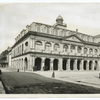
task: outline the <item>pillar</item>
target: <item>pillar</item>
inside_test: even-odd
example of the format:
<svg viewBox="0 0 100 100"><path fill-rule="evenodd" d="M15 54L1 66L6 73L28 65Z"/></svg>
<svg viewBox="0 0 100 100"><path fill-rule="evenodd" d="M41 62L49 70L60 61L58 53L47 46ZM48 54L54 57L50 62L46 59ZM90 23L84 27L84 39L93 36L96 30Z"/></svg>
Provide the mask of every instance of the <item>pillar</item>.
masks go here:
<svg viewBox="0 0 100 100"><path fill-rule="evenodd" d="M41 71L43 71L43 67L45 67L45 63L44 65L45 61L45 57L40 58L42 59L41 64Z"/></svg>
<svg viewBox="0 0 100 100"><path fill-rule="evenodd" d="M77 70L77 59L75 59L74 64L74 70Z"/></svg>
<svg viewBox="0 0 100 100"><path fill-rule="evenodd" d="M89 60L87 60L86 66L86 70L89 70Z"/></svg>
<svg viewBox="0 0 100 100"><path fill-rule="evenodd" d="M54 43L52 43L51 50L53 53L54 49Z"/></svg>
<svg viewBox="0 0 100 100"><path fill-rule="evenodd" d="M45 41L42 41L43 47L43 49L41 50L45 51Z"/></svg>
<svg viewBox="0 0 100 100"><path fill-rule="evenodd" d="M25 68L25 60L24 62L25 59L23 57L23 71Z"/></svg>
<svg viewBox="0 0 100 100"><path fill-rule="evenodd" d="M59 58L58 66L58 70L62 70L62 58Z"/></svg>
<svg viewBox="0 0 100 100"><path fill-rule="evenodd" d="M70 49L71 45L68 45L68 52L70 53L71 52Z"/></svg>
<svg viewBox="0 0 100 100"><path fill-rule="evenodd" d="M78 46L75 46L75 55L77 52Z"/></svg>
<svg viewBox="0 0 100 100"><path fill-rule="evenodd" d="M50 69L52 72L53 68L53 64L54 58L50 58Z"/></svg>
<svg viewBox="0 0 100 100"><path fill-rule="evenodd" d="M90 70L94 70L95 62L93 59L92 64L92 69Z"/></svg>
<svg viewBox="0 0 100 100"><path fill-rule="evenodd" d="M81 47L82 49L81 53L84 54L84 47Z"/></svg>
<svg viewBox="0 0 100 100"><path fill-rule="evenodd" d="M66 67L66 70L70 70L70 59L68 59L66 65L67 69Z"/></svg>
<svg viewBox="0 0 100 100"><path fill-rule="evenodd" d="M100 60L98 60L97 69L99 72L100 68Z"/></svg>
<svg viewBox="0 0 100 100"><path fill-rule="evenodd" d="M81 60L80 65L80 70L83 70L83 64L84 60Z"/></svg>

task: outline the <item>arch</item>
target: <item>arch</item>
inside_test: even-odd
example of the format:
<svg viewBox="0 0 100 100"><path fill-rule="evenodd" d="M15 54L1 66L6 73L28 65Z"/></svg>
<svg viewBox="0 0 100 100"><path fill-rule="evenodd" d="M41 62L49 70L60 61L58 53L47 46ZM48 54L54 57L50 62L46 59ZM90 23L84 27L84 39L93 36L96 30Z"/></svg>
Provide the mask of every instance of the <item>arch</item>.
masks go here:
<svg viewBox="0 0 100 100"><path fill-rule="evenodd" d="M60 47L59 44L55 43L57 44L54 44L54 49L56 52L59 47Z"/></svg>
<svg viewBox="0 0 100 100"><path fill-rule="evenodd" d="M93 53L93 49L91 47L89 50L89 54L92 54Z"/></svg>
<svg viewBox="0 0 100 100"><path fill-rule="evenodd" d="M66 67L67 63L67 60L65 59L63 59L63 70L66 70L67 65Z"/></svg>
<svg viewBox="0 0 100 100"><path fill-rule="evenodd" d="M69 45L65 44L63 46L64 51L67 52L68 48L68 46Z"/></svg>
<svg viewBox="0 0 100 100"><path fill-rule="evenodd" d="M87 50L88 52L87 48L84 48L84 54L87 54Z"/></svg>
<svg viewBox="0 0 100 100"><path fill-rule="evenodd" d="M87 61L84 61L83 69L86 70Z"/></svg>
<svg viewBox="0 0 100 100"><path fill-rule="evenodd" d="M28 42L25 42L25 46L28 46Z"/></svg>
<svg viewBox="0 0 100 100"><path fill-rule="evenodd" d="M77 63L77 69L80 70L80 66L81 60L78 60Z"/></svg>
<svg viewBox="0 0 100 100"><path fill-rule="evenodd" d="M58 70L58 59L54 59L53 64L53 70Z"/></svg>
<svg viewBox="0 0 100 100"><path fill-rule="evenodd" d="M97 70L98 64L97 60L96 62L95 60L94 70Z"/></svg>
<svg viewBox="0 0 100 100"><path fill-rule="evenodd" d="M41 70L41 57L40 59L39 57L35 59L35 64L36 70Z"/></svg>
<svg viewBox="0 0 100 100"><path fill-rule="evenodd" d="M46 42L45 45L45 49L48 51L52 50L51 49L51 43L50 42Z"/></svg>
<svg viewBox="0 0 100 100"><path fill-rule="evenodd" d="M51 59L47 58L45 60L45 70L50 70L50 60Z"/></svg>
<svg viewBox="0 0 100 100"><path fill-rule="evenodd" d="M74 68L74 61L75 60L71 59L70 64L70 69L73 70Z"/></svg>
<svg viewBox="0 0 100 100"><path fill-rule="evenodd" d="M96 48L94 51L94 54L97 54L98 52L98 50Z"/></svg>
<svg viewBox="0 0 100 100"><path fill-rule="evenodd" d="M71 45L71 52L74 52L75 48L75 46L73 45Z"/></svg>
<svg viewBox="0 0 100 100"><path fill-rule="evenodd" d="M90 61L89 64L89 70L92 70L92 61Z"/></svg>
<svg viewBox="0 0 100 100"><path fill-rule="evenodd" d="M35 45L42 45L42 42L40 41L35 41Z"/></svg>
<svg viewBox="0 0 100 100"><path fill-rule="evenodd" d="M28 61L27 56L24 61L25 61L25 68L27 71L28 67Z"/></svg>
<svg viewBox="0 0 100 100"><path fill-rule="evenodd" d="M82 50L80 46L79 45L77 49L78 53L81 53L81 49Z"/></svg>

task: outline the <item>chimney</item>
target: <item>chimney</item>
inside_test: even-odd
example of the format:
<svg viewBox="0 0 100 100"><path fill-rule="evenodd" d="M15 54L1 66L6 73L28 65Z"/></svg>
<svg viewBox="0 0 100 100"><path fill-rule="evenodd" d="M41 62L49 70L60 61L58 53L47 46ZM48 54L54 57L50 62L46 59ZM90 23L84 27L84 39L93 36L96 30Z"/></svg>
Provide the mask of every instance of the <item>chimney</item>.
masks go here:
<svg viewBox="0 0 100 100"><path fill-rule="evenodd" d="M78 31L78 29L76 29L76 34Z"/></svg>

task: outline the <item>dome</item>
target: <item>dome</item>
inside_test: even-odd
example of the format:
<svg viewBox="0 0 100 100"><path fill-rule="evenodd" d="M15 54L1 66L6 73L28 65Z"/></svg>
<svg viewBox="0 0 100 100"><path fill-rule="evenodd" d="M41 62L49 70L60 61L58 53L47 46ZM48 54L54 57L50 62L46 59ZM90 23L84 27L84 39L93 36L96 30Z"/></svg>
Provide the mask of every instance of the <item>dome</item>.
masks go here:
<svg viewBox="0 0 100 100"><path fill-rule="evenodd" d="M63 21L63 18L59 15L56 20L56 21L59 20Z"/></svg>

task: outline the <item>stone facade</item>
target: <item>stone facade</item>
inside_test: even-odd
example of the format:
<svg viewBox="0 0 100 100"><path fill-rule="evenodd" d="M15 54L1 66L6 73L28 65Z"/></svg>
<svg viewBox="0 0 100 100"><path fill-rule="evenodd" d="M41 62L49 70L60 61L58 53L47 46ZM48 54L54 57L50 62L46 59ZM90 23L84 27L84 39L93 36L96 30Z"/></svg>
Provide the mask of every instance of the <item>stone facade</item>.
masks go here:
<svg viewBox="0 0 100 100"><path fill-rule="evenodd" d="M67 29L67 25L63 23L63 18L60 16L58 16L56 20L56 24L55 24L52 26L40 23L33 22L31 25L27 25L25 30L24 28L20 33L15 39L15 43L12 48L11 57L11 63L12 68L14 68L24 70L28 70L33 71L34 69L37 70L46 70L80 70L78 71L87 70L99 70L100 68L100 55L99 57L100 51L100 47L99 40L100 37L87 35L79 32L77 31L79 30L73 31Z"/></svg>

